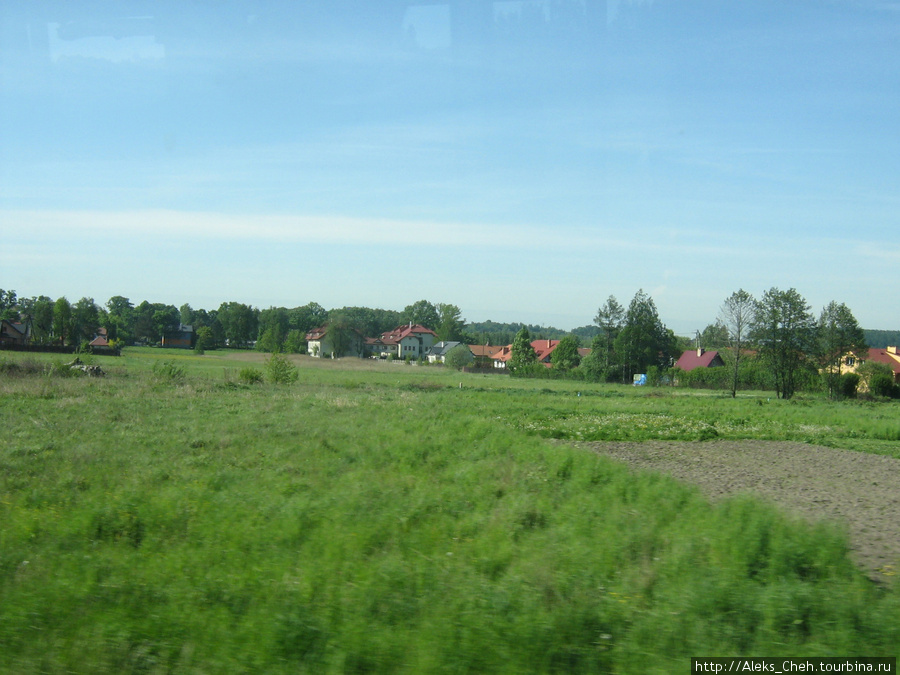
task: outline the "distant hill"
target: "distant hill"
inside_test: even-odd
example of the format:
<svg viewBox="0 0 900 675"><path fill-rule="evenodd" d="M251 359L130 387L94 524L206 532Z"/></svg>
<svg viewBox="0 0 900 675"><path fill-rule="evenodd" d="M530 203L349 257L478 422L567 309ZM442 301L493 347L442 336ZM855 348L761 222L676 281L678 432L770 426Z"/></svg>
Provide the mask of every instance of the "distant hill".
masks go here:
<svg viewBox="0 0 900 675"><path fill-rule="evenodd" d="M889 346L900 346L900 331L894 330L878 330L864 329L865 339L869 347L883 349Z"/></svg>

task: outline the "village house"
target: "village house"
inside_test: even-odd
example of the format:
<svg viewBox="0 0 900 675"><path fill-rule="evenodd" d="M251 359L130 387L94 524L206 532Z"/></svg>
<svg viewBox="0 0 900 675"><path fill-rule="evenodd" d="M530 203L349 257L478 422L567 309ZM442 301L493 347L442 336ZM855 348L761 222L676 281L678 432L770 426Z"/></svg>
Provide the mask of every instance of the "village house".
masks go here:
<svg viewBox="0 0 900 675"><path fill-rule="evenodd" d="M707 351L701 348L683 352L675 364L675 367L685 372L689 372L697 368L705 368L720 367L726 365L718 351Z"/></svg>
<svg viewBox="0 0 900 675"><path fill-rule="evenodd" d="M170 331L163 335L161 343L162 347L169 348L191 349L194 345L194 330L192 326L181 324L179 323L177 329Z"/></svg>
<svg viewBox="0 0 900 675"><path fill-rule="evenodd" d="M429 363L444 363L445 358L449 351L462 343L458 341L442 341L433 345L426 353L426 357Z"/></svg>
<svg viewBox="0 0 900 675"><path fill-rule="evenodd" d="M488 368L493 367L493 356L503 350L503 346L486 344L488 345L468 345L475 359L475 366L479 368Z"/></svg>
<svg viewBox="0 0 900 675"><path fill-rule="evenodd" d="M537 356L537 361L546 367L552 367L551 358L553 352L559 344L559 340L545 340L532 340L531 345ZM508 345L501 348L492 355L493 365L496 368L503 369L507 368L507 364L512 355L512 345ZM588 354L590 350L586 350ZM580 355L582 350L579 350Z"/></svg>
<svg viewBox="0 0 900 675"><path fill-rule="evenodd" d="M25 323L13 322L5 319L0 321L0 347L6 347L25 346L30 342L31 336L31 323Z"/></svg>
<svg viewBox="0 0 900 675"><path fill-rule="evenodd" d="M363 344L364 355L373 358L385 359L391 357L401 359L417 359L425 357L427 353L434 345L437 337L435 332L421 325L411 323L400 325L376 338L367 338Z"/></svg>
<svg viewBox="0 0 900 675"><path fill-rule="evenodd" d="M313 329L306 334L305 338L307 342L307 353L311 356L319 358L334 358L335 349L328 334L328 326L324 325ZM353 329L348 332L348 344L344 355L360 357L364 356L364 339L358 330Z"/></svg>
<svg viewBox="0 0 900 675"><path fill-rule="evenodd" d="M894 383L900 383L900 351L897 346L889 346L885 348L869 348L864 357L860 358L860 355L852 353L847 355L842 358L840 368L841 374L857 371L858 367L867 361L881 363L890 367L893 374Z"/></svg>

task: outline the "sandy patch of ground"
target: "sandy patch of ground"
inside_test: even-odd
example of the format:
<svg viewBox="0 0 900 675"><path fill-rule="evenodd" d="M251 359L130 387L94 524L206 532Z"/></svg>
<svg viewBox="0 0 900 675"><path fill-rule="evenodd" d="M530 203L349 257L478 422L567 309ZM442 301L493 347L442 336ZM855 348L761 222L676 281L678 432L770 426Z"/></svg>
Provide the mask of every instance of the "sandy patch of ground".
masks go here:
<svg viewBox="0 0 900 675"><path fill-rule="evenodd" d="M757 441L730 441L696 442L658 441L654 442L602 442L577 444L638 468L664 472L679 480L695 484L712 499L748 492L753 493L788 510L814 520L829 519L843 522L848 529L854 560L876 578L884 578L900 570L900 460L883 456L791 442Z"/></svg>

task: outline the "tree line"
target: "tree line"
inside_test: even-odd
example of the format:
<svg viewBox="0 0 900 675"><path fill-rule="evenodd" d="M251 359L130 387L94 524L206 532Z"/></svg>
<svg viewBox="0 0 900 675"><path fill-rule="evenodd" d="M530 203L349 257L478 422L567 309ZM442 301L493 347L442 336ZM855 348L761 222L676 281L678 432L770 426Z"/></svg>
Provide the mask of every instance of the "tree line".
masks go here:
<svg viewBox="0 0 900 675"><path fill-rule="evenodd" d="M773 388L779 398L789 399L800 389L823 387L835 398L854 390L853 374L841 373L841 359L850 353L866 354L866 335L845 303L830 302L816 318L806 300L794 289L783 290L773 287L757 298L741 288L723 301L717 319L697 334L697 347L723 350L729 376L673 372L677 357L691 345L663 325L652 297L640 288L626 308L611 294L595 315L593 325L566 332L540 326L489 322L466 324L457 305L419 300L400 311L362 307L326 309L314 301L294 308L272 307L263 310L238 302L223 302L215 311L144 301L136 305L124 296L112 296L102 307L86 296L72 304L65 296L54 300L46 296L19 298L14 291L0 289L0 318L31 323L33 340L39 344L81 345L105 327L109 341L121 344L156 344L183 325L193 326L198 350L223 347L254 348L268 352L306 352L305 335L312 329L326 324L339 333L354 331L364 336L375 336L408 322L434 329L439 340L454 340L470 344L512 344L512 355L507 367L512 375L570 377L596 382L631 382L635 374L646 374L650 382L675 381L702 386L706 378L728 387L734 397L739 388ZM530 342L535 339L559 339L559 344L551 355L552 371L538 363ZM870 366L885 392L893 391L883 378L890 376L874 364ZM590 336L590 353L582 358L579 350ZM869 331L884 340L897 332Z"/></svg>
<svg viewBox="0 0 900 675"><path fill-rule="evenodd" d="M186 303L179 307L169 304L143 301L136 305L127 297L115 295L101 306L88 296L72 303L65 297L53 299L44 295L21 299L14 290L0 290L0 318L31 323L33 341L37 344L80 346L94 338L100 328L105 328L109 341L120 344L159 344L165 336L173 334L183 325L194 328L197 349L214 349L226 346L237 348L254 347L260 351L302 353L306 348L305 335L313 329L327 324L341 326L365 336L375 336L409 322L434 329L440 339L466 341L472 337L465 330L465 321L458 306L448 303L434 303L421 299L400 311L359 307L344 307L327 310L316 302L291 308L273 306L262 310L240 302L223 302L216 310L195 309Z"/></svg>
<svg viewBox="0 0 900 675"><path fill-rule="evenodd" d="M523 327L514 338L509 366L512 375L533 376L573 377L595 382L631 382L636 374L645 374L651 383L679 381L683 384L712 383L728 388L734 397L740 388L773 388L779 398L790 399L801 389L825 389L832 398L854 395L862 377L868 390L877 394L895 396L900 395L889 367L869 362L857 373L842 372L842 363L848 358L864 358L868 349L865 334L847 304L831 301L816 318L807 301L793 288L784 290L773 287L757 298L740 288L722 302L717 320L697 335L696 348L721 349L727 367L708 369L716 372L711 375L700 369L686 373L673 368L678 357L688 346L661 322L653 299L640 289L625 309L612 294L600 308L594 320L598 330L591 343L591 353L580 359L574 337L563 338L551 356L552 372L538 364L528 329Z"/></svg>

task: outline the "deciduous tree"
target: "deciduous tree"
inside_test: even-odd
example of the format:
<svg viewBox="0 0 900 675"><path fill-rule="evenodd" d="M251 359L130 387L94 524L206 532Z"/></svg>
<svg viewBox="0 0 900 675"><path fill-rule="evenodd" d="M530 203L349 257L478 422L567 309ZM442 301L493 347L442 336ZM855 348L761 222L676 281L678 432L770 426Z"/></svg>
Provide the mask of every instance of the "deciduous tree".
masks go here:
<svg viewBox="0 0 900 675"><path fill-rule="evenodd" d="M459 344L452 348L444 357L444 364L455 369L460 370L474 361L474 357L468 346L464 344Z"/></svg>
<svg viewBox="0 0 900 675"><path fill-rule="evenodd" d="M731 351L732 363L731 391L732 397L736 397L740 366L743 355L743 350L756 309L756 304L752 295L741 288L726 299L720 309L720 321L727 331L727 344Z"/></svg>
<svg viewBox="0 0 900 675"><path fill-rule="evenodd" d="M331 346L334 357L342 357L350 353L356 334L356 328L346 316L342 315L337 315L329 318L329 322L326 329L326 340Z"/></svg>
<svg viewBox="0 0 900 675"><path fill-rule="evenodd" d="M418 324L433 330L439 325L440 319L437 308L433 304L426 300L419 300L411 305L407 306L402 313L402 320L409 323Z"/></svg>
<svg viewBox="0 0 900 675"><path fill-rule="evenodd" d="M68 344L67 341L70 335L71 329L72 310L71 305L65 296L56 299L53 309L53 330L54 338L58 340L61 344Z"/></svg>
<svg viewBox="0 0 900 675"><path fill-rule="evenodd" d="M561 373L565 373L577 367L581 360L578 350L579 346L578 340L574 336L568 335L561 339L552 353L550 358L554 371Z"/></svg>
<svg viewBox="0 0 900 675"><path fill-rule="evenodd" d="M821 370L826 381L830 397L837 398L843 394L840 384L841 363L844 358L850 356L860 359L865 358L868 350L864 333L851 311L845 304L832 301L822 310L817 327L818 346L817 353Z"/></svg>
<svg viewBox="0 0 900 675"><path fill-rule="evenodd" d="M793 288L783 291L774 287L764 293L756 305L753 322L752 336L758 346L759 352L773 375L777 396L783 399L791 399L796 392L801 368L805 360L815 347L816 327L815 320L805 299Z"/></svg>
<svg viewBox="0 0 900 675"><path fill-rule="evenodd" d="M11 321L16 321L20 318L17 306L17 293L13 290L6 290L0 289L0 319L5 319Z"/></svg>
<svg viewBox="0 0 900 675"><path fill-rule="evenodd" d="M83 297L72 306L72 329L71 342L74 344L80 344L86 341L90 341L95 334L99 325L99 311L97 306L92 298Z"/></svg>
<svg viewBox="0 0 900 675"><path fill-rule="evenodd" d="M604 305L600 307L594 320L601 330L599 337L603 337L601 342L596 339L592 340L592 353L598 352L595 358L606 371L614 362L614 347L616 339L621 331L625 317L625 311L614 295L610 295Z"/></svg>
<svg viewBox="0 0 900 675"><path fill-rule="evenodd" d="M39 296L35 301L33 307L33 333L34 337L38 342L42 343L51 335L53 328L53 303L52 299L46 296Z"/></svg>
<svg viewBox="0 0 900 675"><path fill-rule="evenodd" d="M452 304L442 303L438 303L436 307L438 315L438 321L436 331L438 341L463 341L465 338L464 332L465 322L461 315L461 311L458 306Z"/></svg>

